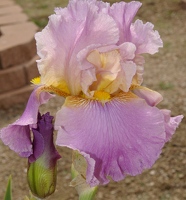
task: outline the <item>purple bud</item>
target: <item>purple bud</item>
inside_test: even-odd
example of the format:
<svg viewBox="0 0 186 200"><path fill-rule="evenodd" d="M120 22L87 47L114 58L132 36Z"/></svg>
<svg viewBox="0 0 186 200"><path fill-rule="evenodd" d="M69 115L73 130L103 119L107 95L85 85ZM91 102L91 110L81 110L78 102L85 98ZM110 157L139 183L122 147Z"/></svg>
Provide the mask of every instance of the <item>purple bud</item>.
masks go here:
<svg viewBox="0 0 186 200"><path fill-rule="evenodd" d="M28 162L29 163L27 176L29 185L31 190L34 195L40 198L44 198L52 194L55 190L57 175L57 164L56 166L57 160L61 157L58 153L53 143L53 125L52 123L53 117L48 113L45 114L41 116L39 113L37 127L36 129L32 129L34 139L33 140L33 154L29 157Z"/></svg>

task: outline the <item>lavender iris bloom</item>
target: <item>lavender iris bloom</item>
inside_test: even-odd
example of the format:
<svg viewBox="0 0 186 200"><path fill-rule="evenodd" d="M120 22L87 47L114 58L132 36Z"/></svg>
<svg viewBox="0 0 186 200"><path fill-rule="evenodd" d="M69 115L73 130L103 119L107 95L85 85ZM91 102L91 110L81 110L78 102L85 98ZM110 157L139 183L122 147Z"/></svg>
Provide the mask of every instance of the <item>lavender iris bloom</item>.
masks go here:
<svg viewBox="0 0 186 200"><path fill-rule="evenodd" d="M31 96L29 102L33 100L36 104L28 103L25 113L19 120L8 127L1 130L1 140L12 149L20 154L28 156L32 154L32 149L30 144L29 131L29 127L36 123L36 119L35 112L43 101L40 101L41 95L45 94L45 101L51 98L48 92L51 92L61 96L67 97L64 104L61 109L57 112L55 120L55 128L58 132L56 144L61 146L65 146L77 151L84 156L87 162L86 181L89 185L94 186L101 184L107 184L110 176L115 181L122 180L126 175L130 175L134 176L141 173L145 169L150 168L158 158L165 143L171 138L183 117L182 115L174 117L170 117L170 111L166 110L160 110L156 106L163 98L159 93L142 86L144 66L143 53L155 54L163 44L158 32L153 30L154 26L148 22L145 24L140 20L132 22L137 12L141 5L139 1L133 1L129 3L122 2L111 5L102 1L90 0L71 0L66 8L59 8L55 9L55 14L50 16L48 25L40 32L36 34L37 50L40 60L37 61L41 77L32 81L37 85L37 89ZM32 115L34 109L34 118ZM21 143L20 147L17 145Z"/></svg>

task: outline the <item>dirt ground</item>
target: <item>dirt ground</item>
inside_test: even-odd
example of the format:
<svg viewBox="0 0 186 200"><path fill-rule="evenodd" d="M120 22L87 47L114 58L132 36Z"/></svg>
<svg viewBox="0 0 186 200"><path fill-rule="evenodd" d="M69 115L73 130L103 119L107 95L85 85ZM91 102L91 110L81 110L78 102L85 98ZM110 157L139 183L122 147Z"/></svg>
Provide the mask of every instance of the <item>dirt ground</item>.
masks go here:
<svg viewBox="0 0 186 200"><path fill-rule="evenodd" d="M158 30L164 42L164 48L156 55L146 57L145 73L144 78L144 85L159 92L163 95L164 99L159 107L172 110L172 116L180 114L186 115L186 5L177 0L142 0L143 5L137 16L144 21L149 21L155 24L155 29ZM129 176L121 182L117 183L112 182L105 186L100 187L95 200L114 200L182 200L186 199L186 122L185 117L176 133L170 142L166 144L159 159L151 169L145 171L141 175L134 177ZM10 173L13 178L13 200L23 200L23 197L28 194L28 189L26 181L26 173L27 163L26 159L21 158L5 146L0 141L0 199L3 199L5 188ZM70 150L58 148L62 156L58 163L58 178L57 189L54 195L48 198L48 200L77 200L78 198L76 191L68 186L71 179L70 174L70 167L71 157ZM24 109L25 105L16 105L6 110L0 110L0 128L12 122L20 116ZM42 112L49 111L54 114L61 105L64 99L59 98L51 101L45 106L41 108Z"/></svg>

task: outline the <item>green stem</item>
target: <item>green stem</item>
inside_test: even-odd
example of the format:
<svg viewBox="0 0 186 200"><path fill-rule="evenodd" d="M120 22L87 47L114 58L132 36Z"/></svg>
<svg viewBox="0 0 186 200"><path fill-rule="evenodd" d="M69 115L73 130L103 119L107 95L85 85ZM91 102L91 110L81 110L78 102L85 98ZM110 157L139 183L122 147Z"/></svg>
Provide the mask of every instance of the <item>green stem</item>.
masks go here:
<svg viewBox="0 0 186 200"><path fill-rule="evenodd" d="M39 198L30 193L30 197L29 200L45 200L40 198Z"/></svg>
<svg viewBox="0 0 186 200"><path fill-rule="evenodd" d="M93 200L97 192L98 188L99 187L93 187L91 188L90 188L83 192L79 195L79 200Z"/></svg>

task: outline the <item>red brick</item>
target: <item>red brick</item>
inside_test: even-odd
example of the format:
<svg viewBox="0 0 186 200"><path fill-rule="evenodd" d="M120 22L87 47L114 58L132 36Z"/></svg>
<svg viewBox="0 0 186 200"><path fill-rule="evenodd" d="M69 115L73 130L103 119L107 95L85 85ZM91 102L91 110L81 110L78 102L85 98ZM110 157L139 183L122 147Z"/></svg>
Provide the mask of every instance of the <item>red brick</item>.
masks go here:
<svg viewBox="0 0 186 200"><path fill-rule="evenodd" d="M29 84L29 86L26 86L20 89L5 93L0 95L0 109L4 108L4 109L8 108L13 105L20 103L24 103L27 102L28 99L33 89L33 86L32 88Z"/></svg>
<svg viewBox="0 0 186 200"><path fill-rule="evenodd" d="M12 48L4 50L5 51L0 52L0 56L1 60L0 66L1 68L5 68L13 66L15 64L20 64L25 62L29 60L35 55L36 55L36 49L34 37L31 41L27 41L29 42L21 45L15 46L12 47Z"/></svg>
<svg viewBox="0 0 186 200"><path fill-rule="evenodd" d="M38 29L38 28L34 23L30 22L26 22L22 23L13 25L9 25L1 27L2 36L0 39L0 49L3 49L20 44L20 43L23 44L28 41L28 37L29 39L33 38L33 37L35 33Z"/></svg>
<svg viewBox="0 0 186 200"><path fill-rule="evenodd" d="M29 82L34 78L39 76L39 74L37 66L36 60L40 58L37 56L35 56L30 62L26 63L25 68L27 80L27 83L31 83Z"/></svg>
<svg viewBox="0 0 186 200"><path fill-rule="evenodd" d="M6 15L15 13L19 13L22 12L22 8L20 6L16 5L10 5L12 6L4 7L0 7L0 17L2 15Z"/></svg>
<svg viewBox="0 0 186 200"><path fill-rule="evenodd" d="M36 43L34 37L34 35L38 29L36 25L31 22L26 22L20 24L5 26L1 27L2 36L0 38L0 68L6 68L15 65L23 63L28 61L36 55Z"/></svg>
<svg viewBox="0 0 186 200"><path fill-rule="evenodd" d="M13 5L15 4L13 1L9 0L0 0L0 7L3 7Z"/></svg>
<svg viewBox="0 0 186 200"><path fill-rule="evenodd" d="M1 15L0 18L0 23L1 27L3 25L11 24L14 24L22 22L26 22L28 20L28 16L23 13L14 13L16 14L5 15Z"/></svg>
<svg viewBox="0 0 186 200"><path fill-rule="evenodd" d="M1 93L17 89L22 87L26 85L27 83L27 82L25 74L25 70L23 65L19 65L21 66L16 66L8 69L2 70L0 70L0 93Z"/></svg>

